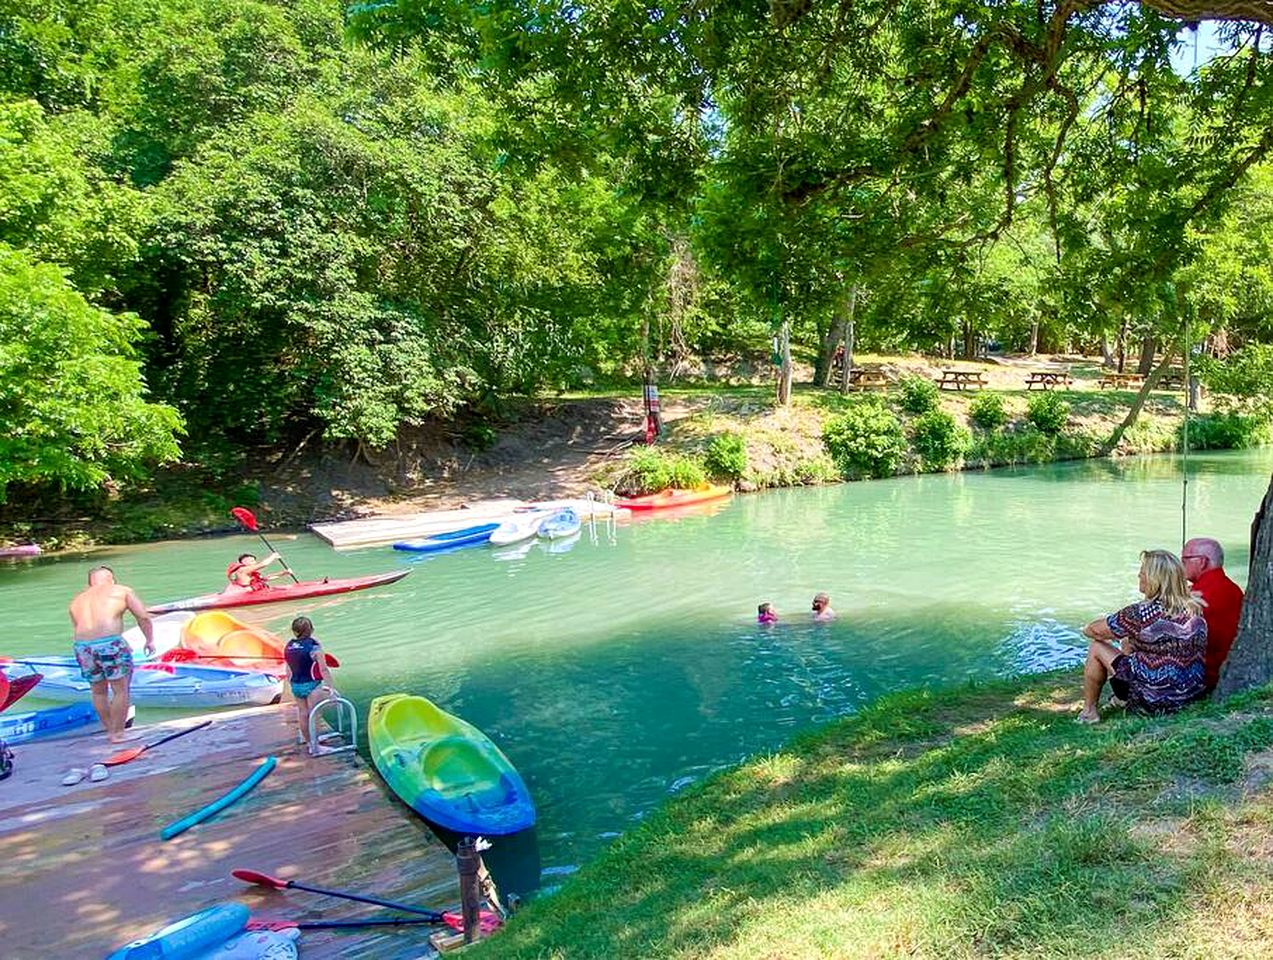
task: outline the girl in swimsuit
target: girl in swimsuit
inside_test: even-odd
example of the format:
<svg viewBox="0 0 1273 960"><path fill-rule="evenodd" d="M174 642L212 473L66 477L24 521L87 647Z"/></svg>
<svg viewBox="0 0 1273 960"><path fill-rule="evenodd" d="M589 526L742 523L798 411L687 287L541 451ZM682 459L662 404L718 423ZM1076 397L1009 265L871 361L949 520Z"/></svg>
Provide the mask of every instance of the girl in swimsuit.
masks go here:
<svg viewBox="0 0 1273 960"><path fill-rule="evenodd" d="M302 739L308 750L309 742L309 717L312 709L326 698L326 693L332 690L332 676L319 641L313 637L313 623L308 617L301 616L294 619L292 625L293 639L289 640L284 650L284 657L288 671L289 686L296 703L298 719Z"/></svg>

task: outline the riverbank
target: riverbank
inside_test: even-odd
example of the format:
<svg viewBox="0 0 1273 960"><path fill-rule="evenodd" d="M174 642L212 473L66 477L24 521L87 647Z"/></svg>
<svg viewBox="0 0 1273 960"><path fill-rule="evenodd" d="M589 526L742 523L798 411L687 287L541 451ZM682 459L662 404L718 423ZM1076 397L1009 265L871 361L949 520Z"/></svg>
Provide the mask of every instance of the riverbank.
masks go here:
<svg viewBox="0 0 1273 960"><path fill-rule="evenodd" d="M1113 711L1096 728L1076 725L1079 676L1069 672L943 692L904 692L693 787L613 844L556 892L529 904L477 957L882 957L1066 957L1116 955L1122 958L1266 956L1273 925L1273 692L1264 690L1162 719L1132 718Z"/></svg>
<svg viewBox="0 0 1273 960"><path fill-rule="evenodd" d="M1050 357L1026 362L960 363L959 368L979 370L988 385L984 393L935 393L928 407L915 406L910 385L938 377L945 362L918 357L862 356L861 362L885 371L895 383L887 392L853 395L799 384L789 407L777 407L770 384L670 386L663 391L664 436L652 450L642 445L643 408L632 394L573 396L528 402L493 425L470 425L463 430L436 425L404 437L395 449L349 457L346 451L299 449L253 451L215 469L187 466L162 472L152 482L80 503L69 497L47 505L11 503L0 508L0 544L35 541L50 550L188 537L233 531L227 510L235 504L256 508L272 529L302 529L310 523L459 507L471 501L502 498L537 499L580 496L593 489L638 493L674 482L691 483L711 478L745 491L837 482L848 479L1094 458L1134 401L1134 391L1098 389L1099 362ZM1115 451L1116 456L1170 451L1179 448L1183 411L1180 394L1156 390ZM1216 419L1204 411L1191 432L1193 447L1228 448L1266 440L1267 428ZM1048 362L1069 360L1075 389L1044 393L1025 390L1023 370ZM986 411L984 398L998 398L999 412ZM888 457L858 455L884 448Z"/></svg>

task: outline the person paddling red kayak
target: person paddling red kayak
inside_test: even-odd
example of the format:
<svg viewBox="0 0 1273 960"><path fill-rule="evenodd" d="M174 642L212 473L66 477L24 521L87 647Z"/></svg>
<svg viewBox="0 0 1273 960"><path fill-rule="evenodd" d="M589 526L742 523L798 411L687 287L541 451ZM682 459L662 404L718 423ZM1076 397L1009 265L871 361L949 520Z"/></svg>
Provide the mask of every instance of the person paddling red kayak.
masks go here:
<svg viewBox="0 0 1273 960"><path fill-rule="evenodd" d="M261 561L250 553L243 553L227 567L226 573L229 583L223 592L230 594L242 592L264 590L270 587L269 581L286 577L296 580L288 569L284 569L270 575L263 575L260 571L274 563L283 561L278 552L272 552Z"/></svg>

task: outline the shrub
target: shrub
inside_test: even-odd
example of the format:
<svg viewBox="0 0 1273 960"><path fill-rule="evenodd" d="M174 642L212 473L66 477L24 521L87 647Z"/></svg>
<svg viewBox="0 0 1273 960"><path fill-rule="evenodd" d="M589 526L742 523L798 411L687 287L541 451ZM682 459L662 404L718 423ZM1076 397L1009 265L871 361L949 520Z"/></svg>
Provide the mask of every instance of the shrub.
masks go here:
<svg viewBox="0 0 1273 960"><path fill-rule="evenodd" d="M939 409L939 389L931 379L922 376L912 375L904 377L899 381L900 391L899 403L902 410L913 415L920 415Z"/></svg>
<svg viewBox="0 0 1273 960"><path fill-rule="evenodd" d="M925 468L932 470L944 470L956 465L971 446L971 436L967 430L958 425L953 415L943 410L934 410L917 417L911 424L912 445L920 457Z"/></svg>
<svg viewBox="0 0 1273 960"><path fill-rule="evenodd" d="M973 444L967 457L969 461L991 466L1050 462L1056 458L1058 439L1056 435L1046 434L1031 425L1019 430L997 430L981 435Z"/></svg>
<svg viewBox="0 0 1273 960"><path fill-rule="evenodd" d="M634 452L617 484L617 488L632 493L644 493L655 492L671 487L683 489L690 489L704 485L707 481L707 476L702 464L694 458L657 447L642 447Z"/></svg>
<svg viewBox="0 0 1273 960"><path fill-rule="evenodd" d="M1234 411L1225 411L1192 418L1188 425L1189 446L1194 449L1243 449L1269 443L1271 430L1268 421L1256 416L1242 414Z"/></svg>
<svg viewBox="0 0 1273 960"><path fill-rule="evenodd" d="M1062 432L1056 436L1055 451L1055 458L1060 460L1073 459L1085 459L1095 456L1100 444L1100 438L1090 432L1081 429L1071 432Z"/></svg>
<svg viewBox="0 0 1273 960"><path fill-rule="evenodd" d="M1070 412L1070 405L1060 394L1052 392L1043 392L1032 395L1028 400L1026 417L1029 423L1041 432L1047 434L1059 434L1066 425Z"/></svg>
<svg viewBox="0 0 1273 960"><path fill-rule="evenodd" d="M907 443L901 422L893 412L877 401L864 401L856 404L843 414L828 421L823 430L823 443L844 478L889 476L895 472L907 453Z"/></svg>
<svg viewBox="0 0 1273 960"><path fill-rule="evenodd" d="M725 433L713 437L708 446L705 457L705 466L709 473L714 477L736 481L744 475L748 466L748 458L745 440L739 433Z"/></svg>
<svg viewBox="0 0 1273 960"><path fill-rule="evenodd" d="M992 430L1005 425L1008 421L1008 416L1005 401L1001 394L994 392L983 392L977 394L973 399L969 408L969 418L976 426L986 430Z"/></svg>

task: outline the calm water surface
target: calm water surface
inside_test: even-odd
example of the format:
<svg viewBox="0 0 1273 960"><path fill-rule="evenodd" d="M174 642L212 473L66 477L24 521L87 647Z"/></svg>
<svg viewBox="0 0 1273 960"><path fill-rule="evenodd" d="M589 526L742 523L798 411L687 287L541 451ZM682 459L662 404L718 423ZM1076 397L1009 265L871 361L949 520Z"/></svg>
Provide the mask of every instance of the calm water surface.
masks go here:
<svg viewBox="0 0 1273 960"><path fill-rule="evenodd" d="M1180 461L1164 457L880 481L739 497L715 512L588 529L574 544L467 550L418 562L384 547L337 555L309 534L276 543L303 577L359 575L410 564L415 572L396 586L310 605L246 610L244 615L281 632L301 608L313 615L319 636L343 661L337 685L363 709L380 692L420 692L479 726L501 745L531 785L541 814L538 830L495 852L503 886L523 891L554 884L677 791L723 766L782 744L796 729L851 713L886 691L994 674L1008 675L1081 662L1078 626L1134 597L1139 549L1180 546ZM0 566L0 611L9 627L0 653L64 653L69 644L65 605L93 563L106 561L151 604L219 588L226 562L259 542L236 537L104 550L85 556ZM1248 527L1273 467L1273 450L1196 457L1191 461L1190 532L1223 539L1234 578L1245 583ZM828 590L841 619L827 626L808 622L809 600L817 590ZM755 605L772 600L783 620L775 629L755 626Z"/></svg>

